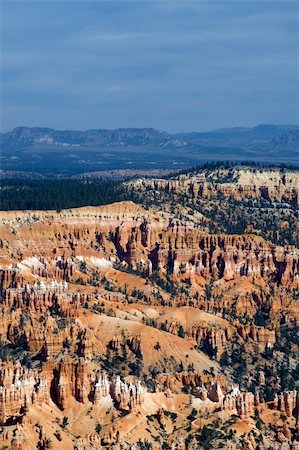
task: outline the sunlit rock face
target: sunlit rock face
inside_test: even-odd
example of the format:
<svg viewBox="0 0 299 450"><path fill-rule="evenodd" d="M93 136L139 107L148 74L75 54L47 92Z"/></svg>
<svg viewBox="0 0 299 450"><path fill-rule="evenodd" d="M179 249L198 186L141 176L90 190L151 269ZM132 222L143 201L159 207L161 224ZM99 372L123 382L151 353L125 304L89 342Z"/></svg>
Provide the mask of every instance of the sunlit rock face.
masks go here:
<svg viewBox="0 0 299 450"><path fill-rule="evenodd" d="M263 435L266 450L284 444L296 449L298 438L298 393L297 354L299 249L290 245L279 245L254 234L210 233L184 216L180 217L166 209L145 208L132 202L123 202L97 208L89 207L58 212L45 211L29 212L1 212L0 241L0 422L3 431L0 435L0 446L25 450L33 448L98 449L137 449L148 442L152 449L197 449L209 437L214 448L240 449L256 449ZM146 180L133 182L144 192L153 187L176 193L185 188L193 200L213 197L218 191L239 201L245 195L251 198L269 197L292 204L297 202L292 179L280 183L275 179L266 192L262 183L254 185L241 173L237 187L181 177L177 180Z"/></svg>

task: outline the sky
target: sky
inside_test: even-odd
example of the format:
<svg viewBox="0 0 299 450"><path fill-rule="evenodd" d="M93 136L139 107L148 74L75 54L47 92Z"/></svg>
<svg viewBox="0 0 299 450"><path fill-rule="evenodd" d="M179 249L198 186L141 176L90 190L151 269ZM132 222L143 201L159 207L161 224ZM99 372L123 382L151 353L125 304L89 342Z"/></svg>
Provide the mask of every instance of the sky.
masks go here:
<svg viewBox="0 0 299 450"><path fill-rule="evenodd" d="M135 127L152 127L169 132L200 131L233 126L252 126L262 123L285 124L298 124L298 1L245 0L169 1L71 1L27 1L1 0L1 129L5 132L17 126L43 126L58 129L75 129Z"/></svg>

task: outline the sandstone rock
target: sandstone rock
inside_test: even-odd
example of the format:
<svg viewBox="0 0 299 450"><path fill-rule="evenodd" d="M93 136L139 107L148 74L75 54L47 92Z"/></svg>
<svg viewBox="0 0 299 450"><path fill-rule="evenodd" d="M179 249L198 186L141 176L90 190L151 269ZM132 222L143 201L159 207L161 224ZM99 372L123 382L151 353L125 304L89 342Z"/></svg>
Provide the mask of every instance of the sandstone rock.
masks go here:
<svg viewBox="0 0 299 450"><path fill-rule="evenodd" d="M132 383L128 384L121 381L120 377L117 377L115 381L111 384L110 388L110 392L113 399L116 403L118 409L123 410L134 410L143 403L144 399L144 389L141 385L139 380L136 385Z"/></svg>

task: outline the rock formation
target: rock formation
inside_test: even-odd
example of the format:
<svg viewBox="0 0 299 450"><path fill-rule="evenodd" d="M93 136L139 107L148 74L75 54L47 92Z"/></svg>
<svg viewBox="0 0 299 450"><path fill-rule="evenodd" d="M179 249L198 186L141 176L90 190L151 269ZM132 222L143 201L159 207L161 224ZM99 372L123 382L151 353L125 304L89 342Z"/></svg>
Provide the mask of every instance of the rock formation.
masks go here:
<svg viewBox="0 0 299 450"><path fill-rule="evenodd" d="M128 183L134 193L137 185L149 201L156 197L158 204L145 208L132 202L59 211L1 212L0 235L0 424L3 430L0 434L0 446L21 450L31 450L29 443L41 449L58 448L85 450L107 448L122 450L152 447L159 450L165 442L170 449L195 450L208 436L215 448L242 449L252 450L261 444L261 435L268 449L278 444L297 447L299 410L297 358L298 350L297 330L299 323L299 250L286 239L282 245L254 233L254 223L248 232L224 233L215 218L213 232L202 201L235 201L236 215L249 202L264 201L295 213L298 202L297 175L267 172L266 178L259 173L231 170L232 181L224 182L227 172L210 173L179 176L173 179L132 181ZM182 200L176 210L169 198ZM188 196L186 205L182 195Z"/></svg>

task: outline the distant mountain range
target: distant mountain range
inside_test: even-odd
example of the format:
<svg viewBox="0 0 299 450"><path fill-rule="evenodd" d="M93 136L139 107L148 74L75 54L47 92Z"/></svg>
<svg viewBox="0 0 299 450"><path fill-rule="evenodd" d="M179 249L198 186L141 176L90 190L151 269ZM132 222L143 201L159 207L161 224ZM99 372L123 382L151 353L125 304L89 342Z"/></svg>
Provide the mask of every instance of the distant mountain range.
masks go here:
<svg viewBox="0 0 299 450"><path fill-rule="evenodd" d="M151 128L127 128L112 130L93 129L85 131L61 130L56 130L49 128L38 128L18 127L9 132L1 133L1 153L0 158L1 170L16 171L28 171L51 175L67 175L86 172L116 169L177 169L189 167L203 162L219 160L232 160L236 161L245 160L274 163L283 163L299 165L299 126L293 125L259 125L252 128L238 127L234 128L220 129L208 132L196 132L171 134Z"/></svg>

